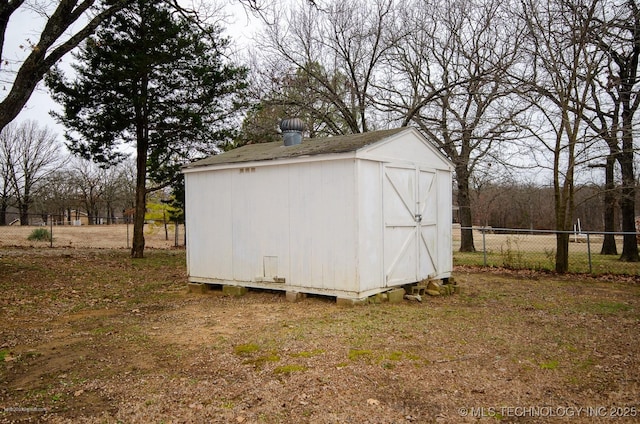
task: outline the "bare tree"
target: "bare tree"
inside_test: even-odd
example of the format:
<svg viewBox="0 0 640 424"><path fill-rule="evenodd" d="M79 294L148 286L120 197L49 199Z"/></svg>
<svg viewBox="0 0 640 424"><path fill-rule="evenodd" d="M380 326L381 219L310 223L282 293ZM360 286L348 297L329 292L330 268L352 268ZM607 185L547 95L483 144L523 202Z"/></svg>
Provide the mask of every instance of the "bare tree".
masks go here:
<svg viewBox="0 0 640 424"><path fill-rule="evenodd" d="M99 25L109 19L113 14L132 3L132 0L62 0L56 1L12 0L2 0L0 4L0 83L4 84L6 94L0 97L0 130L17 117L46 73L64 56L96 31ZM15 13L29 11L43 21L44 25L38 35L38 41L24 40L23 47L29 51L25 58L15 60L6 56L7 32L12 17ZM214 14L211 7L195 4L193 9L184 7L178 0L164 0L173 10L190 20L198 23ZM239 0L239 2L248 1L248 6L259 5L253 0Z"/></svg>
<svg viewBox="0 0 640 424"><path fill-rule="evenodd" d="M43 77L62 57L95 31L98 25L116 11L126 5L127 1L123 0L110 2L98 0L60 0L54 8L49 4L20 0L0 1L0 76L3 82L10 84L10 88L0 102L0 131L18 115ZM6 33L11 16L18 10L31 10L41 16L46 23L39 35L38 41L29 43L30 52L24 60L17 64L17 70L5 69L4 62L11 63L4 55Z"/></svg>
<svg viewBox="0 0 640 424"><path fill-rule="evenodd" d="M116 222L116 211L122 211L133 206L135 199L135 163L131 160L126 160L115 166L107 168L101 174L103 178L102 183L101 212L106 219L105 224L112 224Z"/></svg>
<svg viewBox="0 0 640 424"><path fill-rule="evenodd" d="M383 57L397 39L403 36L392 30L395 17L392 0L376 0L372 2L361 0L348 2L334 0L324 5L322 9L313 4L294 6L285 13L275 16L273 24L268 26L260 37L258 47L263 54L263 62L268 68L279 69L283 80L290 84L290 89L283 92L280 101L308 113L316 121L324 123L327 133L337 134L366 132L375 128L373 100Z"/></svg>
<svg viewBox="0 0 640 424"><path fill-rule="evenodd" d="M78 204L82 206L87 213L88 221L89 225L97 224L103 202L103 197L106 190L106 179L107 170L100 167L91 161L80 158L76 158L71 165L72 180L76 188L75 194Z"/></svg>
<svg viewBox="0 0 640 424"><path fill-rule="evenodd" d="M526 47L532 63L530 78L531 102L537 108L540 126L532 135L545 152L552 156L555 215L555 229L559 231L556 236L556 271L563 273L568 270L568 255L569 231L572 227L575 207L575 181L576 169L589 146L584 143L589 139L582 117L590 102L590 84L600 72L602 55L589 45L588 21L593 17L597 0L587 3L588 20L580 19L576 14L576 9L565 3L548 0L521 0L521 22L527 29L527 40Z"/></svg>
<svg viewBox="0 0 640 424"><path fill-rule="evenodd" d="M461 251L474 251L470 187L472 176L476 168L489 161L500 163L504 158L507 142L514 140L520 133L518 121L530 106L517 101L515 94L517 87L509 76L519 64L518 44L522 37L521 31L509 21L507 13L509 2L494 0L478 2L462 1L446 3L417 0L405 7L400 26L411 29L406 36L395 43L391 54L387 56L390 71L384 85L384 96L378 103L379 107L397 117L401 117L401 125L414 124L451 159L454 164L461 226Z"/></svg>
<svg viewBox="0 0 640 424"><path fill-rule="evenodd" d="M44 185L47 189L38 191L37 199L35 203L37 209L44 214L50 214L57 225L71 224L72 215L71 211L78 209L78 203L76 193L76 185L71 171L66 167L57 170L50 175Z"/></svg>
<svg viewBox="0 0 640 424"><path fill-rule="evenodd" d="M640 89L638 78L638 69L640 58L640 9L636 1L629 0L618 2L606 0L594 1L593 13L584 5L566 0L578 18L582 20L589 30L588 34L590 43L604 55L606 64L599 76L590 81L593 104L584 115L585 122L606 142L609 150L605 163L606 181L605 203L607 207L606 220L607 231L613 231L613 210L615 203L614 165L616 161L620 166L621 176L620 203L622 226L624 233L621 260L630 261L640 261L636 235L635 214L636 188L634 164L634 117L640 106ZM615 241L612 236L607 236L603 245L603 253L616 253Z"/></svg>
<svg viewBox="0 0 640 424"><path fill-rule="evenodd" d="M25 121L18 125L8 125L0 133L0 146L7 168L8 177L20 216L21 225L28 225L29 210L34 200L33 195L38 186L45 183L48 176L54 172L62 163L59 153L59 145L54 134L46 127L42 128L34 121Z"/></svg>

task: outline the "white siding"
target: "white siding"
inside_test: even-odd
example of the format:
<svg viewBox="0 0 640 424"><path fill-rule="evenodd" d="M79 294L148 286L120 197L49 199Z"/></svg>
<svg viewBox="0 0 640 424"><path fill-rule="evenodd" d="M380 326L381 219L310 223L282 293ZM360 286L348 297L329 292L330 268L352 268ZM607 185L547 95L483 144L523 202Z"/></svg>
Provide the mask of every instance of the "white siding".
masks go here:
<svg viewBox="0 0 640 424"><path fill-rule="evenodd" d="M357 223L359 246L357 267L361 284L361 291L374 290L384 286L383 247L383 222L382 207L383 203L381 185L382 163L361 159L358 163L358 214L359 218Z"/></svg>
<svg viewBox="0 0 640 424"><path fill-rule="evenodd" d="M449 277L452 265L451 236L451 166L415 131L407 131L403 137L394 136L349 154L224 165L186 171L187 260L190 280L195 281L275 288L348 297L361 297L384 290L389 286L407 283L431 276L442 278Z"/></svg>
<svg viewBox="0 0 640 424"><path fill-rule="evenodd" d="M260 167L249 166L233 170L233 174L231 187L232 207L233 214L227 224L232 226L233 281L252 281L265 276L265 257L273 258L277 256L277 274L284 276L288 267L289 254L288 213L289 209L287 173L278 167L264 166Z"/></svg>
<svg viewBox="0 0 640 424"><path fill-rule="evenodd" d="M233 239L231 220L232 213L231 192L231 171L223 171L216 173L190 173L185 176L186 193L187 245L189 276L202 278L213 277L229 279L232 275L232 252L231 248Z"/></svg>
<svg viewBox="0 0 640 424"><path fill-rule="evenodd" d="M419 164L422 168L449 170L451 169L451 163L432 145L417 132L417 129L410 132L396 135L384 141L364 148L358 153L358 157L383 162L399 164Z"/></svg>
<svg viewBox="0 0 640 424"><path fill-rule="evenodd" d="M327 290L359 291L355 266L356 244L356 232L354 203L355 199L353 161L349 160L314 162L288 165L289 183L291 242L290 280L292 285Z"/></svg>
<svg viewBox="0 0 640 424"><path fill-rule="evenodd" d="M437 193L438 198L437 219L438 261L438 272L435 278L448 278L453 267L452 224L452 176L451 172L445 171L437 171L438 182Z"/></svg>

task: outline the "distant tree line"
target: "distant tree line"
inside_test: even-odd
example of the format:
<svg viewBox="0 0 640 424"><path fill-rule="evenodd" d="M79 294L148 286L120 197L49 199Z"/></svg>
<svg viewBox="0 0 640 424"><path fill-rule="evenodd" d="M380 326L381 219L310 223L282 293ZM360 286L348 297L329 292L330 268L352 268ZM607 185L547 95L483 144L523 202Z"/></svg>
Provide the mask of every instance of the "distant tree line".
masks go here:
<svg viewBox="0 0 640 424"><path fill-rule="evenodd" d="M555 230L554 207L553 201L554 190L551 184L544 186L531 183L502 182L487 184L481 188L474 188L471 192L473 214L473 226L514 229L530 229ZM604 199L606 191L604 185L584 184L576 187L575 201L576 201L573 225L577 225L579 219L581 230L599 232L610 231L621 232L622 228L619 219L617 227L610 229L605 229L605 206ZM620 212L616 202L613 212L618 219ZM454 214L455 219L459 223L459 218Z"/></svg>
<svg viewBox="0 0 640 424"><path fill-rule="evenodd" d="M90 224L117 222L115 217L122 218L124 210L131 209L134 204L135 178L135 165L130 161L125 161L114 167L101 167L90 161L75 157L65 150L54 134L49 128L40 126L34 121L25 121L19 124L10 123L0 133L0 225L7 225L16 220L22 225L29 225L35 216L40 216L40 222L48 223L49 218L58 224L70 224L84 216Z"/></svg>

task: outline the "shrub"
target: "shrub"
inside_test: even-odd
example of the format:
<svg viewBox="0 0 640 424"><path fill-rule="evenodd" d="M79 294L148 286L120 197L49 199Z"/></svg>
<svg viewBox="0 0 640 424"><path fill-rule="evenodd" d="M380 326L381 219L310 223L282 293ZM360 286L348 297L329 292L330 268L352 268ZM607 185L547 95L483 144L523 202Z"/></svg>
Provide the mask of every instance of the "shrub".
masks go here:
<svg viewBox="0 0 640 424"><path fill-rule="evenodd" d="M523 252L520 248L519 241L519 237L507 237L506 242L506 249L501 244L501 253L503 260L503 266L507 268L516 269L524 268Z"/></svg>
<svg viewBox="0 0 640 424"><path fill-rule="evenodd" d="M30 241L50 241L51 239L51 235L49 231L45 228L38 228L33 230L27 239Z"/></svg>

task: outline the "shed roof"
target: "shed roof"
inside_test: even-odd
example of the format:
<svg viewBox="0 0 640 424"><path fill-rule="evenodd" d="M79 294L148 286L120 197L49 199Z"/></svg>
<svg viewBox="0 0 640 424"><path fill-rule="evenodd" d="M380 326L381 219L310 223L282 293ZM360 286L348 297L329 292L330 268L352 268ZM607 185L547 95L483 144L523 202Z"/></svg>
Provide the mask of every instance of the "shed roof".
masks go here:
<svg viewBox="0 0 640 424"><path fill-rule="evenodd" d="M376 143L401 132L410 130L406 127L396 128L397 129L382 130L350 135L303 139L301 144L290 146L284 146L282 141L247 145L188 164L183 168L192 168L213 165L282 159L325 154L345 153L355 151L365 146Z"/></svg>

